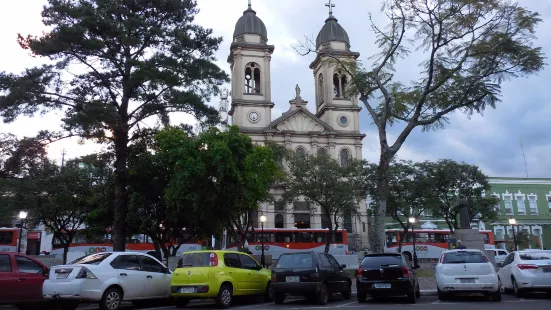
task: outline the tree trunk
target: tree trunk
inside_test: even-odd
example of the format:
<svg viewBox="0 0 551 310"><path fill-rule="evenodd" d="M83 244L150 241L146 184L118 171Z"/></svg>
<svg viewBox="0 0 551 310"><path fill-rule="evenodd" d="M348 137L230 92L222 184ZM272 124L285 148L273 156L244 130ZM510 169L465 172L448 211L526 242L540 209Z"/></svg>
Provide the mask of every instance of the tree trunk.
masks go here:
<svg viewBox="0 0 551 310"><path fill-rule="evenodd" d="M325 250L324 248L324 253L328 254L329 252L331 242L334 240L335 231L337 228L334 229L333 230L331 221L329 222L330 226L327 237L326 241Z"/></svg>
<svg viewBox="0 0 551 310"><path fill-rule="evenodd" d="M128 203L128 193L127 189L128 181L127 159L128 155L128 131L125 124L117 129L115 135L115 151L116 155L115 164L115 192L114 211L113 234L113 250L117 252L125 252L126 236L126 219Z"/></svg>
<svg viewBox="0 0 551 310"><path fill-rule="evenodd" d="M71 243L67 242L64 242L63 247L63 263L64 265L67 264L67 257L69 249L69 244Z"/></svg>
<svg viewBox="0 0 551 310"><path fill-rule="evenodd" d="M389 193L389 171L390 163L394 154L388 150L384 150L381 142L381 154L379 164L377 171L377 199L378 203L375 208L374 217L374 221L371 232L372 236L372 240L371 249L372 253L384 253L384 246L385 226L386 210Z"/></svg>

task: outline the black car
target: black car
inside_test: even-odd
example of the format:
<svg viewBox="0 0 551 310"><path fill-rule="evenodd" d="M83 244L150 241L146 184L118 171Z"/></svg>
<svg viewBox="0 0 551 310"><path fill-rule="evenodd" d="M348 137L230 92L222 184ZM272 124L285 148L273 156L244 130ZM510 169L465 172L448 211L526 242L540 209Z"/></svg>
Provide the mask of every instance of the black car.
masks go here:
<svg viewBox="0 0 551 310"><path fill-rule="evenodd" d="M358 271L357 280L357 298L359 302L365 302L368 294L373 298L382 297L406 295L409 302L414 304L420 296L419 284L414 270L415 268L410 266L409 260L403 255L399 253L385 253L381 254L370 254L365 256Z"/></svg>
<svg viewBox="0 0 551 310"><path fill-rule="evenodd" d="M352 281L350 276L344 269L347 265L340 265L332 255L328 254L309 252L301 252L297 253L287 253L280 256L275 267L273 268L271 286L273 294L273 299L276 304L282 304L287 295L296 296L304 296L323 305L327 303L330 296L336 293L341 293L345 299L349 299L351 295L351 285Z"/></svg>

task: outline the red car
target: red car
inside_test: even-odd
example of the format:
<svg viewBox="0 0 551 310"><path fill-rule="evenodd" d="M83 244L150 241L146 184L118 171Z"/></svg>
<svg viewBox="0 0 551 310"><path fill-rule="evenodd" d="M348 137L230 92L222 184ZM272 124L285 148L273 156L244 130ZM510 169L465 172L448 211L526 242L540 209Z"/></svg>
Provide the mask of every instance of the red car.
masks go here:
<svg viewBox="0 0 551 310"><path fill-rule="evenodd" d="M34 309L55 309L56 305L49 301L42 299L42 288L43 282L48 278L49 268L45 265L33 258L23 254L11 252L0 252L0 305L5 304L13 304L16 308L21 310Z"/></svg>

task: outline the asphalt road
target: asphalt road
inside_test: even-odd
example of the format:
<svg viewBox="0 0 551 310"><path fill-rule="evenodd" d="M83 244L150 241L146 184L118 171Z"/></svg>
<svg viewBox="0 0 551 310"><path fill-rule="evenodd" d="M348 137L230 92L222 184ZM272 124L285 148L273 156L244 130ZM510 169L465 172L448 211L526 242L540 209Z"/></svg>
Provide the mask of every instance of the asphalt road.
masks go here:
<svg viewBox="0 0 551 310"><path fill-rule="evenodd" d="M392 298L381 300L369 300L365 303L360 304L356 301L354 296L349 300L345 300L340 298L330 301L327 305L323 306L310 303L305 300L296 298L287 300L284 305L277 305L250 299L236 300L230 310L300 310L329 309L336 308L351 309L375 307L379 310L404 310L411 307L412 310L418 309L439 310L443 309L448 310L464 310L465 307L469 307L469 310L517 310L528 307L532 310L546 310L550 309L551 303L551 299L544 295L534 295L529 298L521 299L508 295L504 295L502 302L495 302L483 297L461 297L445 302L438 301L437 296L422 296L416 304L409 304L405 301L397 298ZM212 301L205 300L203 301L192 301L186 309L195 310L213 310L218 309ZM134 307L130 304L126 305L121 309L128 310L160 310L177 309L176 307L170 306L154 306L147 308L138 308ZM82 305L77 309L82 310L98 310L99 308L94 305ZM0 307L1 310L11 309L11 307Z"/></svg>

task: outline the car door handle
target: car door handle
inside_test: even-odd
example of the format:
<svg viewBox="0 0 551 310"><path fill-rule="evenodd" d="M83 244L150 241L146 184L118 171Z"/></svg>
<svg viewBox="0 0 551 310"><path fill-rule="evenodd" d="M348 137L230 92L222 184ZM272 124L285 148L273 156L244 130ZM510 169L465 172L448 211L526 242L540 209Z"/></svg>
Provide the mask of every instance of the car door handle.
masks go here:
<svg viewBox="0 0 551 310"><path fill-rule="evenodd" d="M25 280L27 280L27 278L19 278L20 281Z"/></svg>
<svg viewBox="0 0 551 310"><path fill-rule="evenodd" d="M150 278L154 278L150 275L148 275L147 278L152 279Z"/></svg>
<svg viewBox="0 0 551 310"><path fill-rule="evenodd" d="M120 273L120 276L127 276L127 274L125 273Z"/></svg>

